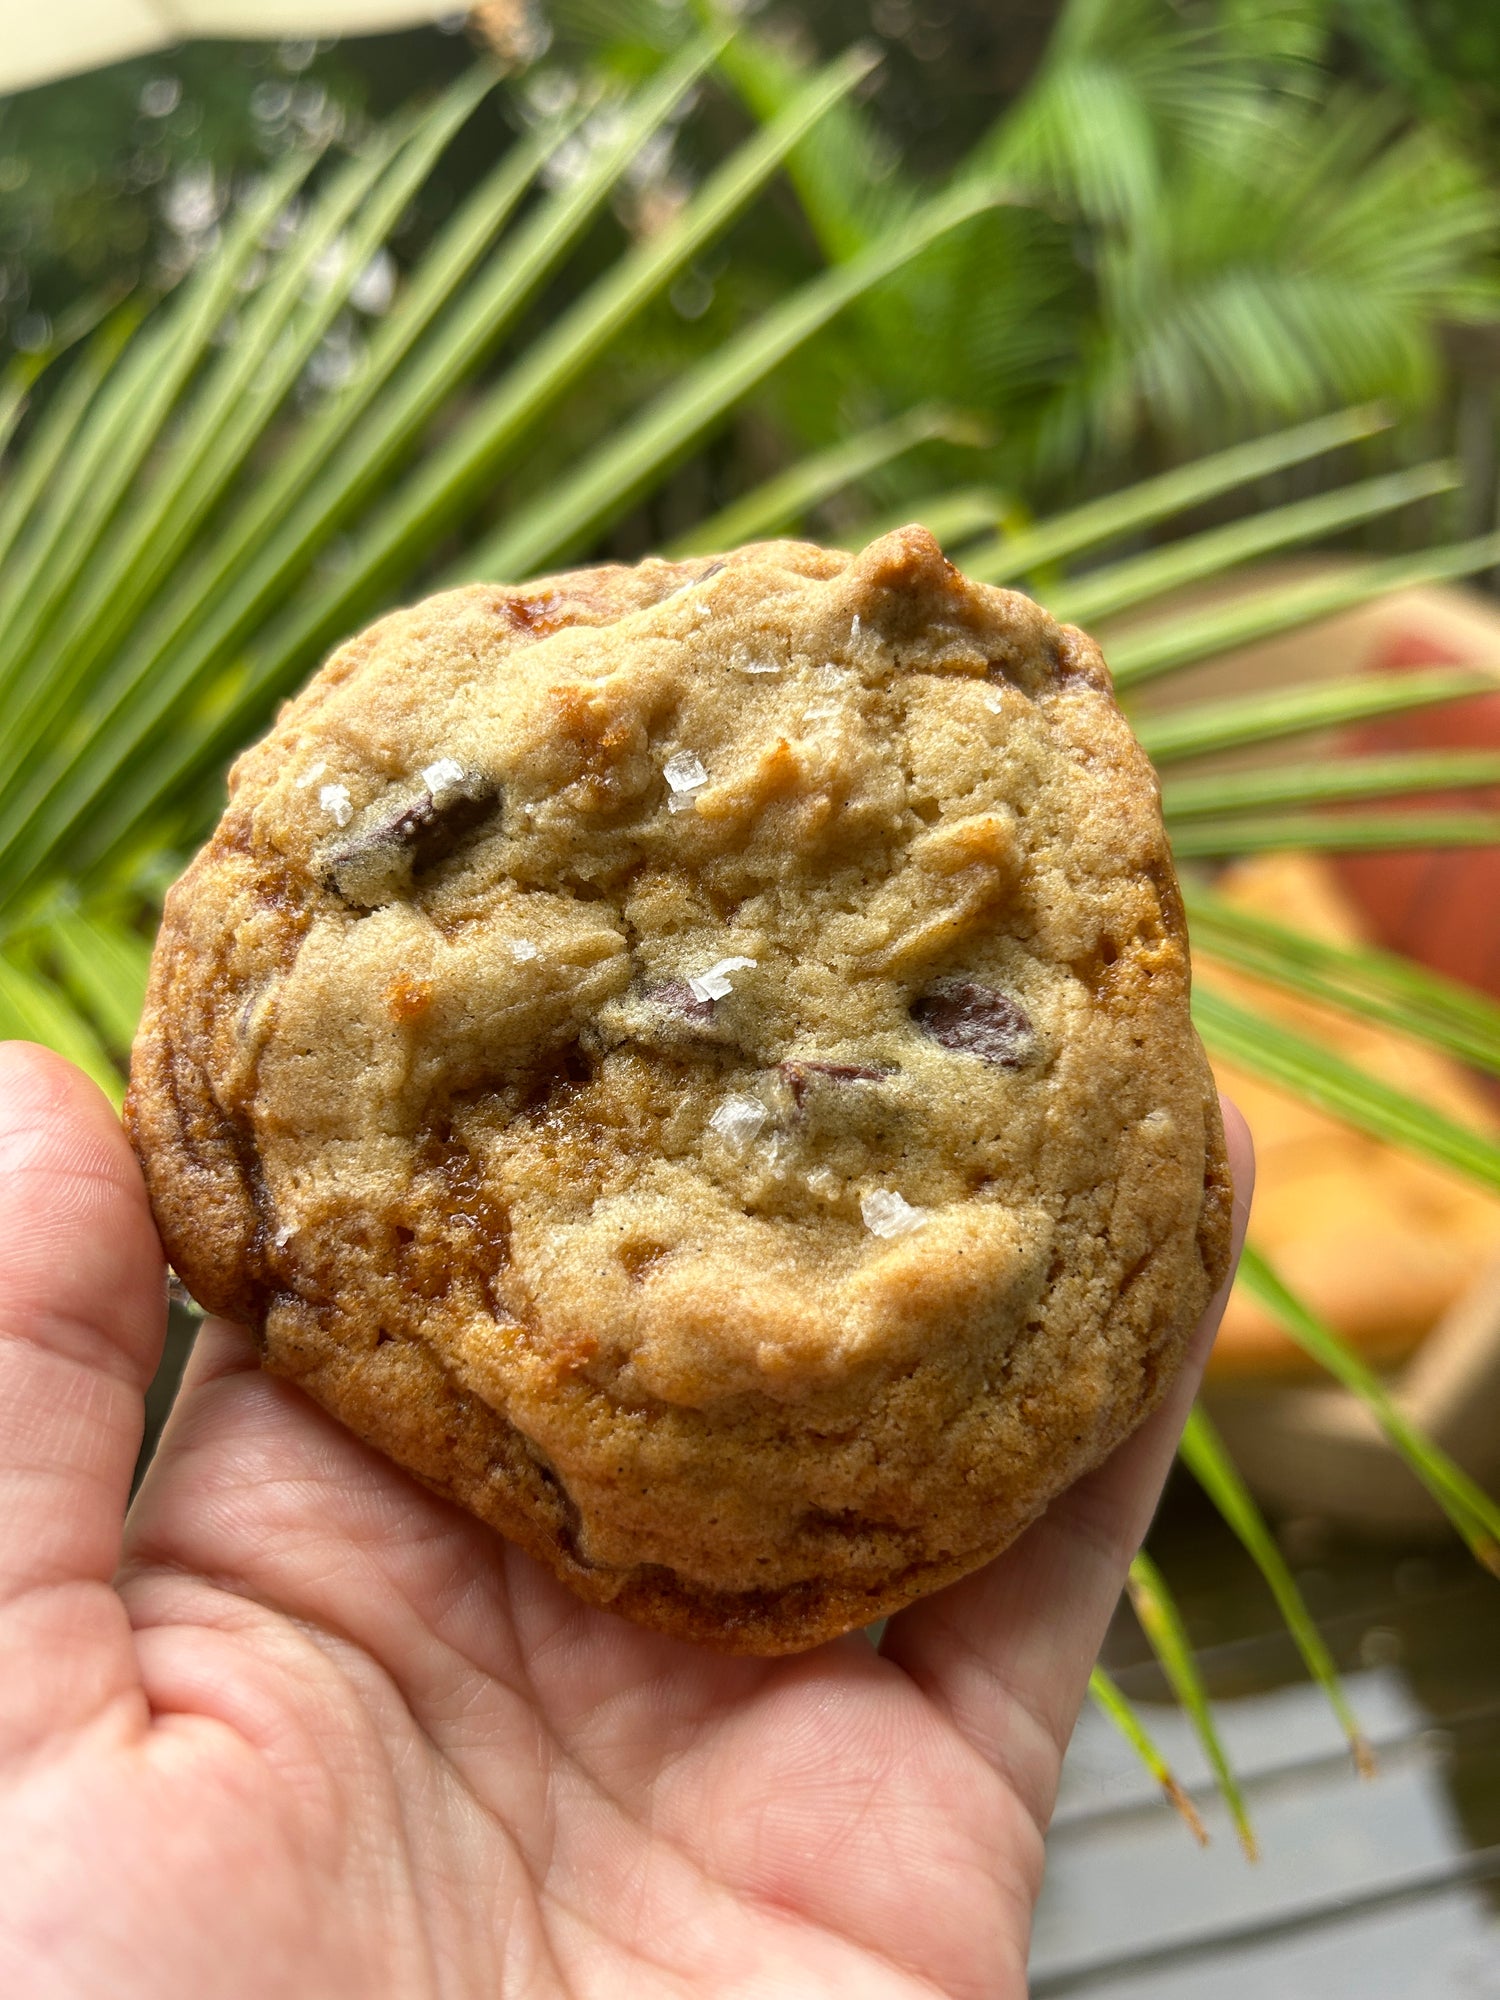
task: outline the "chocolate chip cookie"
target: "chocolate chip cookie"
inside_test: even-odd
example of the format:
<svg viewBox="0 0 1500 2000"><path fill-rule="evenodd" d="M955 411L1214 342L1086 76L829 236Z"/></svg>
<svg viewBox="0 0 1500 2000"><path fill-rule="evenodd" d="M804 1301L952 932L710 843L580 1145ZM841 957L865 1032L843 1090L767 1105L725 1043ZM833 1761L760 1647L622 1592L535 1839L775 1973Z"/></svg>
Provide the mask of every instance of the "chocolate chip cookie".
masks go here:
<svg viewBox="0 0 1500 2000"><path fill-rule="evenodd" d="M266 1359L371 1443L528 1549L584 1598L666 1631L744 1652L788 1652L876 1618L990 1559L1154 1407L1226 1265L1230 1190L1215 1096L1189 1017L1185 931L1151 770L1115 706L1099 651L1023 596L966 581L923 529L902 529L854 555L774 541L711 560L590 569L510 588L474 584L389 616L341 649L234 770L225 818L168 899L127 1108L170 1259L198 1300L253 1327Z"/></svg>

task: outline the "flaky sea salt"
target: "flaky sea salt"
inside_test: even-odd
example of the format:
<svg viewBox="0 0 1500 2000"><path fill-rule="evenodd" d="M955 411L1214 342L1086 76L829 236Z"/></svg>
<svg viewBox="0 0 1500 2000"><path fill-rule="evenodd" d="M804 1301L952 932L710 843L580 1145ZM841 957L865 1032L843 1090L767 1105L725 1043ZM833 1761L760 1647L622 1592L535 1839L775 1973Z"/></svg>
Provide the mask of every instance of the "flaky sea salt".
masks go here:
<svg viewBox="0 0 1500 2000"><path fill-rule="evenodd" d="M841 1184L837 1175L829 1168L825 1166L811 1170L805 1177L808 1190L820 1200L830 1200L835 1198L840 1191Z"/></svg>
<svg viewBox="0 0 1500 2000"><path fill-rule="evenodd" d="M663 766L663 774L669 788L669 809L675 813L692 809L696 794L709 783L709 775L699 758L690 752L683 751L673 755Z"/></svg>
<svg viewBox="0 0 1500 2000"><path fill-rule="evenodd" d="M434 800L438 800L443 793L450 791L464 782L465 774L464 767L452 758L442 757L422 769L421 776Z"/></svg>
<svg viewBox="0 0 1500 2000"><path fill-rule="evenodd" d="M348 825L354 815L348 787L340 783L331 783L321 786L318 797L320 807L332 816L337 826L342 827Z"/></svg>
<svg viewBox="0 0 1500 2000"><path fill-rule="evenodd" d="M727 997L733 990L728 974L739 970L755 968L758 961L752 957L732 956L720 960L700 975L690 976L687 983L695 999L701 1002L714 1001Z"/></svg>
<svg viewBox="0 0 1500 2000"><path fill-rule="evenodd" d="M508 942L511 956L518 962L524 962L536 959L539 955L539 947L528 939L513 939Z"/></svg>
<svg viewBox="0 0 1500 2000"><path fill-rule="evenodd" d="M779 674L781 670L780 664L774 661L753 658L735 661L735 670L741 673L754 676Z"/></svg>
<svg viewBox="0 0 1500 2000"><path fill-rule="evenodd" d="M870 1234L884 1238L899 1237L920 1228L927 1219L926 1211L909 1204L899 1192L887 1190L872 1190L861 1197L861 1216Z"/></svg>
<svg viewBox="0 0 1500 2000"><path fill-rule="evenodd" d="M272 1240L275 1248L284 1248L289 1242L294 1232L293 1226L289 1224L283 1224L275 1232Z"/></svg>
<svg viewBox="0 0 1500 2000"><path fill-rule="evenodd" d="M326 760L319 759L294 781L294 788L300 790L306 789L319 780L327 770Z"/></svg>
<svg viewBox="0 0 1500 2000"><path fill-rule="evenodd" d="M743 1148L756 1138L766 1123L769 1114L766 1107L757 1099L739 1094L731 1094L722 1101L710 1117L709 1123L718 1134L736 1147Z"/></svg>

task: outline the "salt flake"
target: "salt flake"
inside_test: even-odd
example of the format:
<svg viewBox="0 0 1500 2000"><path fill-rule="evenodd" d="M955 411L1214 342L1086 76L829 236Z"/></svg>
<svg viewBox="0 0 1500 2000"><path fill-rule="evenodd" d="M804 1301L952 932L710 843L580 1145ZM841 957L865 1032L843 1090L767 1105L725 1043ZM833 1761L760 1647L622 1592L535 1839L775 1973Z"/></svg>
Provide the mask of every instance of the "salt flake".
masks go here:
<svg viewBox="0 0 1500 2000"><path fill-rule="evenodd" d="M739 1094L731 1094L724 1099L710 1117L709 1124L722 1137L737 1147L745 1147L758 1136L768 1118L767 1108L757 1099Z"/></svg>
<svg viewBox="0 0 1500 2000"><path fill-rule="evenodd" d="M294 788L300 790L306 789L323 776L327 769L326 760L320 759L294 781Z"/></svg>
<svg viewBox="0 0 1500 2000"><path fill-rule="evenodd" d="M675 754L664 763L663 774L670 790L669 809L674 812L689 810L694 806L696 793L709 783L709 775L697 755L684 751Z"/></svg>
<svg viewBox="0 0 1500 2000"><path fill-rule="evenodd" d="M927 1219L927 1212L908 1203L898 1191L874 1190L861 1197L861 1215L867 1230L876 1237L893 1238L907 1234L921 1227Z"/></svg>
<svg viewBox="0 0 1500 2000"><path fill-rule="evenodd" d="M321 787L318 797L320 807L332 816L337 826L341 828L349 824L353 816L351 797L348 787L340 783L331 783Z"/></svg>
<svg viewBox="0 0 1500 2000"><path fill-rule="evenodd" d="M294 1232L293 1226L289 1224L283 1224L275 1232L273 1238L274 1248L284 1248L289 1242Z"/></svg>
<svg viewBox="0 0 1500 2000"><path fill-rule="evenodd" d="M462 784L466 775L463 766L451 758L443 757L421 770L421 776L434 800L438 800L440 795Z"/></svg>
<svg viewBox="0 0 1500 2000"><path fill-rule="evenodd" d="M509 949L513 958L518 962L524 962L536 959L539 955L539 947L528 939L511 939L509 943Z"/></svg>
<svg viewBox="0 0 1500 2000"><path fill-rule="evenodd" d="M732 956L720 960L700 975L690 976L687 983L695 999L701 1002L714 1001L727 997L733 990L728 974L735 971L756 968L758 961L752 957Z"/></svg>

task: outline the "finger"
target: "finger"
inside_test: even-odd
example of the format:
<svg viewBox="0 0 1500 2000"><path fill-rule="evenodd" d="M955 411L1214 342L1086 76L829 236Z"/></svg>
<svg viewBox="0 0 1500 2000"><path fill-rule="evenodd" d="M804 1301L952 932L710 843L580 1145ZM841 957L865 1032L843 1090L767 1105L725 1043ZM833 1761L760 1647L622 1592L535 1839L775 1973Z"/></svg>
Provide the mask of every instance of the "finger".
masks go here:
<svg viewBox="0 0 1500 2000"><path fill-rule="evenodd" d="M123 1613L112 1587L130 1481L142 1431L144 1391L159 1358L166 1316L163 1261L140 1174L116 1116L98 1088L60 1058L31 1044L0 1043L0 1727L51 1728L130 1681L134 1663Z"/></svg>
<svg viewBox="0 0 1500 2000"><path fill-rule="evenodd" d="M884 1655L905 1669L949 1715L962 1733L1008 1778L1041 1827L1050 1815L1060 1763L1129 1565L1149 1526L1226 1302L1244 1237L1255 1173L1250 1133L1237 1109L1225 1102L1225 1124L1234 1188L1231 1273L1204 1314L1178 1376L1155 1414L1099 1468L1071 1488L996 1562L892 1619L881 1644Z"/></svg>

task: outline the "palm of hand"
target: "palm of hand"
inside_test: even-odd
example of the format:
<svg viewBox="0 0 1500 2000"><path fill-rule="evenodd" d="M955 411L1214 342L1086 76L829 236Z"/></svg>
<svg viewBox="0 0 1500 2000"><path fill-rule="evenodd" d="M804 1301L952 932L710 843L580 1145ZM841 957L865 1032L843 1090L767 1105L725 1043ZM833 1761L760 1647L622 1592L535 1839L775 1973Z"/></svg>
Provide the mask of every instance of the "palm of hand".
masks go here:
<svg viewBox="0 0 1500 2000"><path fill-rule="evenodd" d="M643 1632L577 1603L531 1561L404 1477L285 1386L260 1375L244 1334L210 1323L121 1549L121 1511L163 1314L159 1256L135 1165L102 1099L57 1061L11 1047L0 1056L0 1186L0 1475L8 1495L0 1542L0 1987L29 1995L236 1996L672 1995L1018 1996L1056 1773L1100 1637L1170 1458L1188 1388L991 1568L892 1620L879 1653L859 1634L788 1661L732 1660Z"/></svg>

